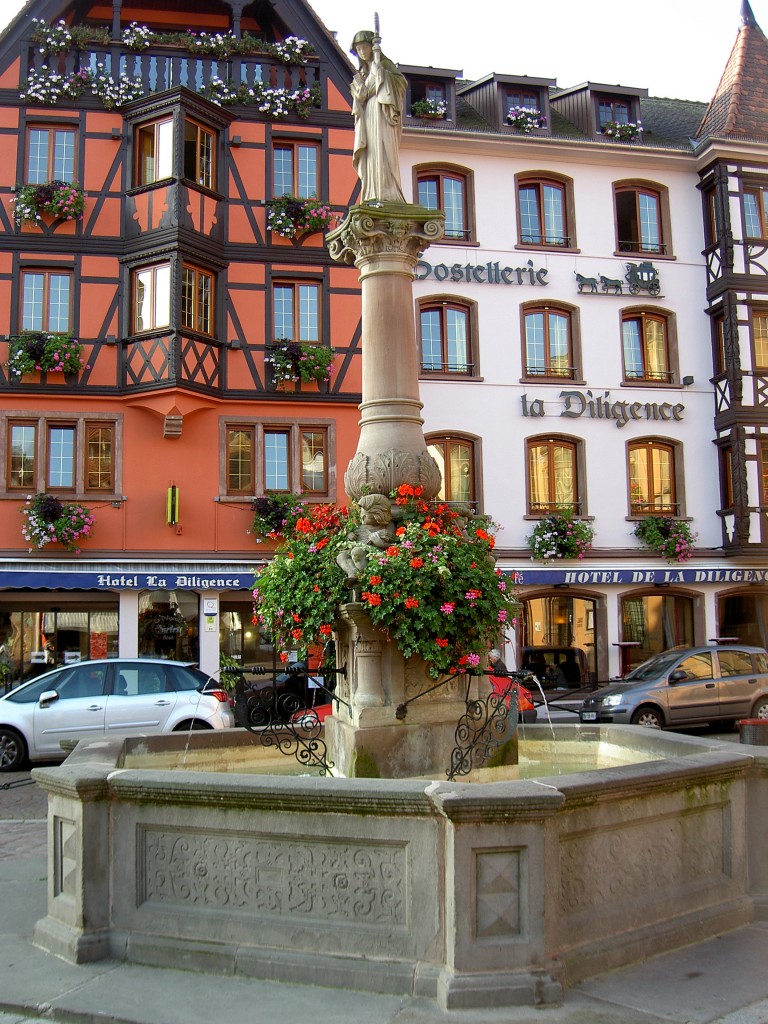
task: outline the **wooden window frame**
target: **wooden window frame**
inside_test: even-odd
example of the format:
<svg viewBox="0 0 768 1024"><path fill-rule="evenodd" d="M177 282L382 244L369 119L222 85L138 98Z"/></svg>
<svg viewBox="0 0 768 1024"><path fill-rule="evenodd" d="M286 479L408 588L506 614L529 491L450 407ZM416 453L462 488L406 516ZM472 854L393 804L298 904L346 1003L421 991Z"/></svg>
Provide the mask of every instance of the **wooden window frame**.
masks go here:
<svg viewBox="0 0 768 1024"><path fill-rule="evenodd" d="M217 132L194 118L185 115L183 122L184 137L183 142L183 176L185 180L192 181L197 185L212 191L216 190L217 176ZM194 155L194 175L188 174L189 164L187 150L188 143L187 132L190 126L195 130ZM202 157L202 135L210 137L210 160L207 168Z"/></svg>
<svg viewBox="0 0 768 1024"><path fill-rule="evenodd" d="M24 181L28 184L44 184L52 180L64 180L70 182L78 181L78 125L64 122L60 124L29 123L26 125L25 140L25 160ZM32 132L45 132L49 135L46 177L40 181L30 182L30 149ZM71 134L73 138L73 148L72 167L70 176L57 174L55 168L55 135L59 132Z"/></svg>
<svg viewBox="0 0 768 1024"><path fill-rule="evenodd" d="M299 198L306 199L319 197L321 190L322 147L320 141L314 138L291 139L280 137L273 137L272 148L271 189L274 198L289 194ZM298 151L302 149L314 150L316 158L315 171L315 187L313 191L303 194L300 189ZM275 158L278 150L291 150L291 175L292 181L290 191L278 193L275 186L276 176Z"/></svg>
<svg viewBox="0 0 768 1024"><path fill-rule="evenodd" d="M623 385L640 385L645 386L674 385L677 378L677 343L676 318L674 314L668 311L655 308L635 308L627 307L621 311L620 323L621 329L622 377ZM666 367L664 379L649 376L648 363L647 340L645 326L648 321L660 322L663 326ZM629 376L626 366L624 338L624 324L630 321L637 321L641 323L640 339L642 352L643 376Z"/></svg>
<svg viewBox="0 0 768 1024"><path fill-rule="evenodd" d="M629 517L633 519L641 519L651 516L665 516L682 517L684 507L682 485L682 446L678 443L666 438L637 438L627 443L627 473L629 509ZM671 476L671 502L662 506L655 506L649 501L633 501L631 490L631 474L630 463L631 453L636 450L642 450L648 452L655 450L664 450L670 454ZM648 461L649 496L653 493L652 462ZM640 505L647 506L640 509Z"/></svg>
<svg viewBox="0 0 768 1024"><path fill-rule="evenodd" d="M476 244L475 206L474 199L474 177L471 169L450 165L423 165L413 168L413 179L414 195L419 203L419 186L422 182L434 180L437 184L438 204L436 208L445 212L444 183L447 179L461 181L463 186L463 201L462 205L464 222L464 226L461 236L445 234L440 241L440 245L457 245Z"/></svg>
<svg viewBox="0 0 768 1024"><path fill-rule="evenodd" d="M743 184L742 195L742 211L744 239L764 241L768 236L768 186L754 182ZM760 233L756 235L748 233L747 226L746 195L752 195L756 197L756 211L759 223Z"/></svg>
<svg viewBox="0 0 768 1024"><path fill-rule="evenodd" d="M173 318L174 294L173 287L174 267L169 259L132 268L131 273L131 335L141 335L155 331L170 331ZM138 316L138 301L137 296L140 274L151 273L151 284L150 307L152 321L151 325L139 327L137 322ZM167 323L158 324L157 295L157 270L168 268L169 275L169 302Z"/></svg>
<svg viewBox="0 0 768 1024"><path fill-rule="evenodd" d="M324 344L323 315L323 282L316 279L300 279L274 278L271 283L271 322L269 336L275 342L286 337L284 334L278 335L276 327L276 310L275 293L278 288L292 289L292 336L289 340L304 344L320 345ZM315 289L317 296L317 339L301 337L301 291L302 287L310 287Z"/></svg>
<svg viewBox="0 0 768 1024"><path fill-rule="evenodd" d="M508 85L502 88L502 118L505 119L510 109L515 106L531 107L542 112L542 105L541 94L539 90L534 88L521 85ZM520 98L514 102L512 102L513 93L517 93ZM524 97L526 93L531 98L531 102L526 101Z"/></svg>
<svg viewBox="0 0 768 1024"><path fill-rule="evenodd" d="M83 484L85 493L114 493L115 487L116 453L115 434L115 422L86 420L84 424L84 479ZM92 431L103 431L108 435L110 452L108 477L105 484L99 485L90 483L92 458L91 453ZM100 454L97 458L99 467L97 473L102 474ZM105 442L99 440L99 445Z"/></svg>
<svg viewBox="0 0 768 1024"><path fill-rule="evenodd" d="M478 512L481 507L480 482L482 478L480 439L466 434L436 432L425 436L426 447L443 447L443 463L446 468L446 477L449 477L450 461L446 447L454 445L469 449L470 455L469 463L470 471L470 495L469 504ZM446 496L443 500L447 503L465 503L461 500L450 497L450 478L442 480L443 488Z"/></svg>
<svg viewBox="0 0 768 1024"><path fill-rule="evenodd" d="M581 364L580 321L578 308L561 303L551 303L531 302L520 305L521 322L522 364L523 371L522 380L531 382L574 381L582 377ZM527 319L530 314L548 314L552 313L566 317L568 324L569 374L551 373L532 373L529 367L527 340ZM545 320L545 338L548 338L548 325Z"/></svg>
<svg viewBox="0 0 768 1024"><path fill-rule="evenodd" d="M21 270L20 277L20 291L19 328L21 333L43 331L53 334L67 335L72 333L73 321L74 272L65 268L26 267ZM68 280L68 292L69 296L68 309L69 317L67 327L63 330L51 330L51 277L60 277ZM41 276L43 280L42 300L40 306L40 326L25 326L24 322L25 310L26 280L33 275Z"/></svg>
<svg viewBox="0 0 768 1024"><path fill-rule="evenodd" d="M467 377L477 377L479 373L477 365L477 346L475 342L477 335L477 309L476 304L454 296L428 296L420 297L417 303L417 321L419 333L420 376L432 378L453 379ZM461 311L465 315L467 335L466 348L466 360L467 368L463 370L452 370L448 368L447 349L447 333L446 314L449 309ZM422 314L431 311L437 311L440 315L441 368L437 370L425 366L423 357Z"/></svg>
<svg viewBox="0 0 768 1024"><path fill-rule="evenodd" d="M173 113L168 113L134 126L134 179L136 187L145 187L168 181L173 178L174 168L176 124ZM161 126L171 124L170 155L170 173L159 175L159 161L165 158L165 152L161 145L159 130ZM143 134L151 132L152 132L153 146L152 158L153 170L151 178L146 177L142 151L141 139Z"/></svg>
<svg viewBox="0 0 768 1024"><path fill-rule="evenodd" d="M53 491L57 494L86 499L95 495L105 498L122 498L122 416L94 413L68 416L42 415L37 417L11 410L0 421L0 449L6 452L5 474L2 479L5 494L17 496L22 489L28 493ZM74 481L72 487L52 487L50 483L50 431L56 428L70 428L74 430ZM108 428L111 434L112 452L112 488L88 486L88 452L89 432L95 428ZM14 485L11 480L11 447L13 427L18 425L34 427L33 482L22 485Z"/></svg>
<svg viewBox="0 0 768 1024"><path fill-rule="evenodd" d="M77 489L78 458L80 443L81 433L78 429L78 423L70 420L47 420L45 434L45 490L54 493L74 493ZM72 433L72 449L71 466L72 484L53 484L52 460L53 454L52 435L54 431L67 431Z"/></svg>
<svg viewBox="0 0 768 1024"><path fill-rule="evenodd" d="M731 443L719 446L718 452L719 470L722 510L729 510L734 508L733 471L733 447Z"/></svg>
<svg viewBox="0 0 768 1024"><path fill-rule="evenodd" d="M37 488L39 422L35 419L14 418L7 421L6 455L6 468L5 487L8 492L24 491L29 492ZM17 427L33 429L30 478L17 484L13 483L13 430Z"/></svg>
<svg viewBox="0 0 768 1024"><path fill-rule="evenodd" d="M567 176L545 171L526 171L515 174L515 196L517 227L517 243L515 248L529 250L552 251L577 251L575 206L573 180ZM562 242L545 240L544 208L542 188L546 186L558 188L562 192L565 235L562 236ZM539 226L542 242L523 241L523 223L520 192L523 188L536 188Z"/></svg>
<svg viewBox="0 0 768 1024"><path fill-rule="evenodd" d="M209 337L214 336L215 312L215 275L199 266L188 262L183 262L181 272L181 281L180 328L185 331L193 331ZM201 280L208 281L208 298L207 309L200 309L199 286ZM187 314L187 301L185 294L187 287L187 275L193 275L191 291L191 318Z"/></svg>
<svg viewBox="0 0 768 1024"><path fill-rule="evenodd" d="M552 514L567 513L582 516L586 514L583 492L583 482L585 475L583 442L579 439L553 434L547 434L526 438L525 445L526 498L526 517L538 519ZM550 496L556 493L555 465L552 455L556 447L571 450L574 485L573 490L573 501L565 503L553 501L534 503L532 499L531 449L545 447L550 449L547 468Z"/></svg>
<svg viewBox="0 0 768 1024"><path fill-rule="evenodd" d="M636 179L628 179L613 182L613 202L616 250L614 254L621 257L630 256L661 259L665 258L669 259L673 258L670 208L668 188L660 183ZM657 247L643 248L639 238L635 248L626 247L633 244L633 239L621 239L618 203L618 196L633 193L635 197L635 213L639 232L640 222L638 198L641 194L651 195L657 200L658 208L659 242Z"/></svg>
<svg viewBox="0 0 768 1024"><path fill-rule="evenodd" d="M751 307L750 312L749 329L750 333L752 364L755 371L762 373L768 371L768 307L763 307L755 305ZM758 361L758 347L756 343L757 338L756 321L759 318L766 321L766 341L764 346L765 352L765 358L763 362Z"/></svg>
<svg viewBox="0 0 768 1024"><path fill-rule="evenodd" d="M234 500L251 500L257 496L275 493L297 493L319 501L329 500L335 492L335 439L336 423L331 420L300 420L275 418L267 420L220 420L220 474L223 495ZM281 434L287 436L288 478L288 487L284 489L267 488L266 483L266 451L265 438L271 434ZM251 441L251 470L253 487L249 490L233 486L230 470L230 435L234 432L243 432L249 434ZM324 489L312 489L305 487L304 467L302 461L302 443L304 435L309 433L321 434L324 441Z"/></svg>
<svg viewBox="0 0 768 1024"><path fill-rule="evenodd" d="M636 122L637 118L633 116L633 111L635 107L631 97L625 97L608 94L598 94L595 98L596 121L599 133L603 133L604 125L610 121L621 123L625 123ZM619 121L615 115L615 109L618 104L627 108L627 117L626 121ZM610 110L611 116L603 119L601 109L604 106L609 106Z"/></svg>

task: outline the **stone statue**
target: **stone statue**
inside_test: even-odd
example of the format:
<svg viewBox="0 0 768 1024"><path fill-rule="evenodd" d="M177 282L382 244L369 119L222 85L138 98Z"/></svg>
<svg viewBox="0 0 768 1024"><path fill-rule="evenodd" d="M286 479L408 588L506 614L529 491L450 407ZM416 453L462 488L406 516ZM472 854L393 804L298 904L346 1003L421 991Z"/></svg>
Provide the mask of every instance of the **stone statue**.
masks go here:
<svg viewBox="0 0 768 1024"><path fill-rule="evenodd" d="M406 202L401 189L399 167L399 148L404 100L406 92L406 80L394 63L382 54L379 36L372 31L362 30L355 35L350 52L357 56L361 68L354 76L351 88L355 129L353 163L362 185L361 202Z"/></svg>
<svg viewBox="0 0 768 1024"><path fill-rule="evenodd" d="M369 494L361 497L358 502L361 512L361 525L352 530L347 539L347 548L340 551L336 557L337 564L346 572L348 579L357 579L366 572L369 550L372 547L383 550L393 543L396 535L394 525L391 504L386 496L379 494Z"/></svg>

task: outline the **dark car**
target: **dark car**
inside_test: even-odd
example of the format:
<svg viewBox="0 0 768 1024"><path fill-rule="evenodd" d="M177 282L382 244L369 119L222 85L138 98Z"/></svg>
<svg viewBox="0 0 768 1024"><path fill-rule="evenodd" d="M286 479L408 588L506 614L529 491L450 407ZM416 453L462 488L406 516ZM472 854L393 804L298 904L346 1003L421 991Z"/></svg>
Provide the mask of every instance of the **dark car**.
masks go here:
<svg viewBox="0 0 768 1024"><path fill-rule="evenodd" d="M572 689L583 688L590 684L592 677L586 652L581 648L569 646L526 646L522 648L520 663L522 669L532 672L545 688Z"/></svg>
<svg viewBox="0 0 768 1024"><path fill-rule="evenodd" d="M582 703L579 715L581 722L633 724L656 728L679 727L713 723L731 725L739 718L768 718L768 654L764 649L739 645L678 648L666 651L644 662L629 673L622 681L599 689Z"/></svg>

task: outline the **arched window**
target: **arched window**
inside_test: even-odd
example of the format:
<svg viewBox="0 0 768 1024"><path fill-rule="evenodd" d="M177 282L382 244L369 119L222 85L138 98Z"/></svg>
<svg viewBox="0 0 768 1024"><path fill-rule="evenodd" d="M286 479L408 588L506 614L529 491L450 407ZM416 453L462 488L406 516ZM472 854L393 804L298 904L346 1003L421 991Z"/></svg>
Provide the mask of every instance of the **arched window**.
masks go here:
<svg viewBox="0 0 768 1024"><path fill-rule="evenodd" d="M658 383L672 383L673 373L671 367L668 324L668 316L655 311L625 311L622 316L622 335L624 378L627 382L638 381Z"/></svg>
<svg viewBox="0 0 768 1024"><path fill-rule="evenodd" d="M577 375L574 335L574 311L561 307L532 305L523 307L524 349L524 376L534 378L557 378L574 379Z"/></svg>
<svg viewBox="0 0 768 1024"><path fill-rule="evenodd" d="M518 244L524 246L530 245L569 248L575 245L573 193L571 180L564 177L557 177L541 172L527 172L516 176L516 187L518 214Z"/></svg>
<svg viewBox="0 0 768 1024"><path fill-rule="evenodd" d="M427 167L416 169L416 177L415 188L418 204L428 209L445 211L445 232L443 241L451 242L474 241L474 223L471 190L471 174L461 168L447 167Z"/></svg>
<svg viewBox="0 0 768 1024"><path fill-rule="evenodd" d="M444 501L472 503L476 505L478 500L476 485L477 474L475 465L476 453L476 445L473 440L450 435L434 435L427 438L428 451L435 458L441 471L442 483L438 498Z"/></svg>
<svg viewBox="0 0 768 1024"><path fill-rule="evenodd" d="M527 440L528 491L527 502L529 515L546 515L556 512L581 513L582 507L579 492L579 480L576 442L560 438L532 438Z"/></svg>
<svg viewBox="0 0 768 1024"><path fill-rule="evenodd" d="M621 253L635 253L641 255L671 255L669 209L667 190L663 186L637 181L614 182L614 196L617 243L617 251Z"/></svg>
<svg viewBox="0 0 768 1024"><path fill-rule="evenodd" d="M675 447L671 444L653 440L642 440L628 445L630 501L630 515L679 515L680 509L677 491L675 457Z"/></svg>
<svg viewBox="0 0 768 1024"><path fill-rule="evenodd" d="M426 373L442 373L470 375L476 373L473 352L473 324L472 309L468 304L452 299L429 299L421 302L419 312L421 355L421 372Z"/></svg>

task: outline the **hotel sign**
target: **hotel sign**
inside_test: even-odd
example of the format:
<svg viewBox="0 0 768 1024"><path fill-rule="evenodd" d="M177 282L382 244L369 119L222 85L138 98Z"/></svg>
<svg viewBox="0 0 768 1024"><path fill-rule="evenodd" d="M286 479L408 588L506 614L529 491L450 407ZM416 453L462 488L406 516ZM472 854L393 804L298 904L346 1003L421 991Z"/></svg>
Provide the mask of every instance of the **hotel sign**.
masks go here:
<svg viewBox="0 0 768 1024"><path fill-rule="evenodd" d="M589 585L593 586L616 585L693 584L768 584L768 570L756 569L707 567L691 568L669 568L605 569L536 567L523 569L502 568L502 573L515 585Z"/></svg>
<svg viewBox="0 0 768 1024"><path fill-rule="evenodd" d="M449 265L442 263L434 265L421 259L416 266L415 281L423 281L431 278L438 282L461 283L475 283L513 285L548 286L546 278L549 272L546 268L535 268L532 260L528 260L524 266L513 267L503 266L497 261L484 264L463 264L457 263Z"/></svg>
<svg viewBox="0 0 768 1024"><path fill-rule="evenodd" d="M605 391L603 396L596 396L590 391L564 390L558 395L562 401L562 408L559 415L566 418L579 418L585 415L589 418L612 420L618 428L625 427L630 420L663 421L681 421L686 407L681 403L659 402L629 402L624 400L612 401L610 391ZM529 399L527 393L521 396L522 412L523 417L545 417L547 413L545 400L540 398Z"/></svg>

